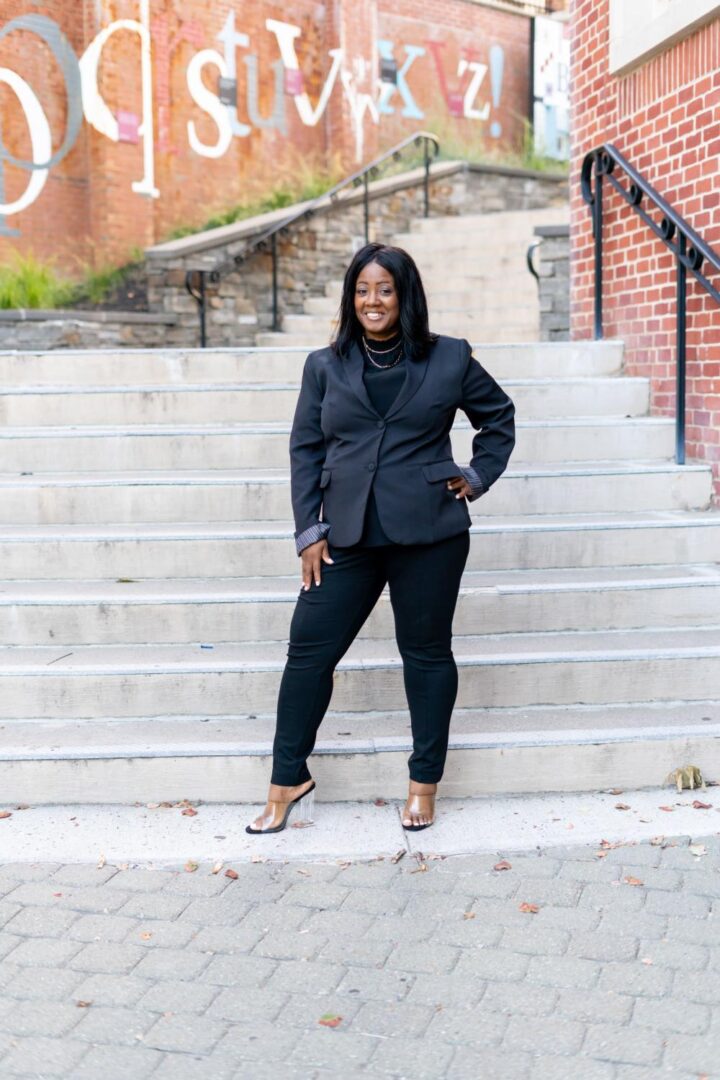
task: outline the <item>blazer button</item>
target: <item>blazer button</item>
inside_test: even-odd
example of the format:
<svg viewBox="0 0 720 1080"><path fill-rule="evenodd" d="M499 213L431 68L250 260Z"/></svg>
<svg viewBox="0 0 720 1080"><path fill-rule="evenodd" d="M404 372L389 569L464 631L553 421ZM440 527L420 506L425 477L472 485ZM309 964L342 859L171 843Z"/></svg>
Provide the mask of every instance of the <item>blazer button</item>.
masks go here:
<svg viewBox="0 0 720 1080"><path fill-rule="evenodd" d="M374 471L376 467L374 463L369 463L367 467L368 471Z"/></svg>

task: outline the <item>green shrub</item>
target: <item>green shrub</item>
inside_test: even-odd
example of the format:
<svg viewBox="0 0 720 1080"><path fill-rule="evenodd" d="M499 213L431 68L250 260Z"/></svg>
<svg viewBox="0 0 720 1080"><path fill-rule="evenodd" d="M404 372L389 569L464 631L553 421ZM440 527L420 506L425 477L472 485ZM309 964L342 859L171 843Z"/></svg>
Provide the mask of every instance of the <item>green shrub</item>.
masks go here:
<svg viewBox="0 0 720 1080"><path fill-rule="evenodd" d="M15 253L10 263L0 266L0 309L21 308L55 308L63 306L71 302L75 294L75 284L58 276L51 260L45 261L39 259L32 254L22 255Z"/></svg>

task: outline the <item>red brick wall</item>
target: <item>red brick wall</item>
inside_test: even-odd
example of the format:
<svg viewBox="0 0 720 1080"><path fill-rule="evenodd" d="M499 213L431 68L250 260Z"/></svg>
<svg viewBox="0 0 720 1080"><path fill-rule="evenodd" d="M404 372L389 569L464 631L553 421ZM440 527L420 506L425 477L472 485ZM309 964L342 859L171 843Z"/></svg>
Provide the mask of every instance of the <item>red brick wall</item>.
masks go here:
<svg viewBox="0 0 720 1080"><path fill-rule="evenodd" d="M720 21L715 21L622 76L613 78L608 71L608 0L573 0L571 88L573 144L571 182L571 322L573 338L593 336L593 246L589 209L581 200L578 178L584 154L604 142L612 142L673 207L677 209L711 246L720 251L718 156L720 149ZM603 187L604 225L603 295L605 336L625 339L627 373L651 378L653 414L675 415L675 269L673 256L605 180ZM687 457L713 463L716 497L720 501L720 308L688 275Z"/></svg>
<svg viewBox="0 0 720 1080"><path fill-rule="evenodd" d="M339 163L346 172L416 129L436 129L450 147L506 151L519 145L528 98L529 19L466 0L245 0L241 4L230 0L152 0L150 6L154 140L151 153L158 198L131 189L144 176L143 141L114 141L84 120L68 155L50 169L45 187L29 208L0 220L0 263L15 249L56 255L59 267L76 272L84 263L99 265L124 260L133 248L162 240L178 225L199 225L214 213L254 197L283 180ZM189 121L204 144L215 143L219 125L192 97L187 86L188 65L200 50L225 51L218 37L233 10L236 32L251 39L235 49L240 123L249 124L250 132L233 136L224 155L210 159L194 152L189 143ZM331 69L330 50L341 46L350 89L338 78L322 117L315 127L303 123L288 85L281 97L285 129L249 123L247 56L255 56L259 73L257 111L261 120L271 118L276 103L273 65L280 57L277 38L265 25L266 18L297 25L302 32L294 43L304 86L314 107ZM15 17L43 16L65 35L78 59L103 28L120 19L140 20L142 0L5 0L0 7L0 32ZM0 40L0 64L19 75L36 95L51 128L54 151L61 143L68 112L68 97L59 65L40 37L27 28L15 29ZM124 28L107 40L99 66L98 89L109 110L143 117L139 34ZM13 90L0 80L1 136L7 151L26 161L33 157L28 123ZM408 47L423 50L407 69L407 97L396 91L384 113L372 115L378 103L379 40L391 41L399 68L406 62ZM30 172L6 161L0 168L0 202L9 203L26 191ZM502 49L502 71L494 83L490 69L467 105L472 115L457 115L479 64L491 66L490 53L497 59ZM372 101L360 125L354 122L350 92L368 95ZM210 63L203 68L202 83L215 94L219 69Z"/></svg>

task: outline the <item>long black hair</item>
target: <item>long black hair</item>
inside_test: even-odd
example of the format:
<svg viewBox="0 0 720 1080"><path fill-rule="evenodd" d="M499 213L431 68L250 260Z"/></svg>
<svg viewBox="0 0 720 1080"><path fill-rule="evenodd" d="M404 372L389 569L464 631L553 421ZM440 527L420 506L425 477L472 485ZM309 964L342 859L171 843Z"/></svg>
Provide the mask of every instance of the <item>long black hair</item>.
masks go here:
<svg viewBox="0 0 720 1080"><path fill-rule="evenodd" d="M338 330L332 345L338 355L347 356L353 342L359 340L362 332L355 313L355 292L357 280L361 272L368 264L375 262L392 275L399 302L399 323L410 357L419 359L425 356L437 338L429 329L429 317L426 297L419 271L412 257L403 249L377 243L370 243L361 248L354 256L344 276Z"/></svg>

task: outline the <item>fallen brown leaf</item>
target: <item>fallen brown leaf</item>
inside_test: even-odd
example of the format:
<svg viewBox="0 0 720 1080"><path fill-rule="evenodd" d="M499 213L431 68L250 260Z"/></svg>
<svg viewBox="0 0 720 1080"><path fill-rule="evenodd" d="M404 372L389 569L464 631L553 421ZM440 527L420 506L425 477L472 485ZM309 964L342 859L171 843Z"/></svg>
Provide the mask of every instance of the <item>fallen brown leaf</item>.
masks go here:
<svg viewBox="0 0 720 1080"><path fill-rule="evenodd" d="M378 807L387 805L387 801L382 798L379 798L374 800L374 805Z"/></svg>
<svg viewBox="0 0 720 1080"><path fill-rule="evenodd" d="M291 827L295 829L300 829L314 826L314 821L296 821L291 823Z"/></svg>
<svg viewBox="0 0 720 1080"><path fill-rule="evenodd" d="M674 807L669 806L665 805L660 805L659 809L666 812L674 812Z"/></svg>
<svg viewBox="0 0 720 1080"><path fill-rule="evenodd" d="M6 819L11 817L12 816L12 812L8 811L4 810L6 811L0 811L0 819Z"/></svg>
<svg viewBox="0 0 720 1080"><path fill-rule="evenodd" d="M102 869L106 864L106 859L105 855L101 852L97 865L96 869Z"/></svg>
<svg viewBox="0 0 720 1080"><path fill-rule="evenodd" d="M91 1007L92 1001L80 1000L76 1000L76 1007L81 1008L86 1008Z"/></svg>
<svg viewBox="0 0 720 1080"><path fill-rule="evenodd" d="M508 870L512 868L512 864L507 860L503 859L497 863L493 866L493 870L497 871L501 871Z"/></svg>
<svg viewBox="0 0 720 1080"><path fill-rule="evenodd" d="M646 965L652 965L653 961L651 957L646 957L641 959L641 962Z"/></svg>
<svg viewBox="0 0 720 1080"><path fill-rule="evenodd" d="M323 1026L334 1028L340 1024L343 1018L342 1016L336 1014L326 1013L319 1018L318 1023Z"/></svg>
<svg viewBox="0 0 720 1080"><path fill-rule="evenodd" d="M186 863L184 868L186 872L195 872L198 868L199 864L189 859Z"/></svg>
<svg viewBox="0 0 720 1080"><path fill-rule="evenodd" d="M391 857L390 862L394 864L398 863L406 854L406 849L403 848L398 850L395 855Z"/></svg>
<svg viewBox="0 0 720 1080"><path fill-rule="evenodd" d="M211 870L211 874L214 875L218 874L224 865L222 861L217 861L213 866Z"/></svg>
<svg viewBox="0 0 720 1080"><path fill-rule="evenodd" d="M609 789L607 793L613 795L619 795L623 793L623 789L620 789L616 787L616 788Z"/></svg>
<svg viewBox="0 0 720 1080"><path fill-rule="evenodd" d="M539 906L536 904L524 902L519 905L519 910L523 912L530 913L537 913L539 910Z"/></svg>
<svg viewBox="0 0 720 1080"><path fill-rule="evenodd" d="M712 804L706 803L699 800L694 800L692 804L693 808L700 809L708 809L712 808Z"/></svg>
<svg viewBox="0 0 720 1080"><path fill-rule="evenodd" d="M145 931L140 934L141 939L144 940L148 940L152 938L152 933L148 931Z"/></svg>
<svg viewBox="0 0 720 1080"><path fill-rule="evenodd" d="M475 912L465 911L463 914L463 919L466 920L474 919L476 918L476 914Z"/></svg>
<svg viewBox="0 0 720 1080"><path fill-rule="evenodd" d="M654 846L659 846L663 844L665 838L661 835L651 837L649 843Z"/></svg>
<svg viewBox="0 0 720 1080"><path fill-rule="evenodd" d="M237 880L239 876L237 872L233 868L228 868L225 872L225 876L232 880Z"/></svg>
<svg viewBox="0 0 720 1080"><path fill-rule="evenodd" d="M619 810L628 810L632 808L627 804L623 803L622 802L621 804L620 802L615 804L615 808Z"/></svg>
<svg viewBox="0 0 720 1080"><path fill-rule="evenodd" d="M198 813L199 812L192 807L188 807L180 812L184 816L197 816Z"/></svg>
<svg viewBox="0 0 720 1080"><path fill-rule="evenodd" d="M645 883L638 878L631 876L627 876L622 880L629 885L634 886L641 886Z"/></svg>
<svg viewBox="0 0 720 1080"><path fill-rule="evenodd" d="M426 864L422 863L415 869L409 872L413 874L420 872L427 872L428 868Z"/></svg>
<svg viewBox="0 0 720 1080"><path fill-rule="evenodd" d="M603 858L607 857L608 853L606 850L600 850L595 853L596 858Z"/></svg>
<svg viewBox="0 0 720 1080"><path fill-rule="evenodd" d="M259 854L254 854L251 858L251 863L262 863L267 861L265 857Z"/></svg>

